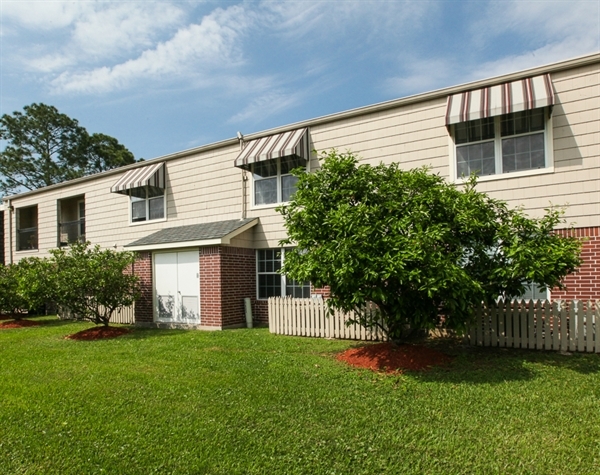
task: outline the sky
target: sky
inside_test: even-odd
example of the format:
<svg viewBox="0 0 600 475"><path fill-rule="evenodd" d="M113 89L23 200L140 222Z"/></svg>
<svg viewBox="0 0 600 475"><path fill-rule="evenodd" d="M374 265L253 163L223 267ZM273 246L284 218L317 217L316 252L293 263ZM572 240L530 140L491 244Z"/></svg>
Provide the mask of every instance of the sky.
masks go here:
<svg viewBox="0 0 600 475"><path fill-rule="evenodd" d="M511 0L303 1L108 1L0 0L0 114L10 114L32 103L45 103L78 120L90 133L103 133L115 137L138 157L146 160L235 137L238 130L244 135L337 112L542 65L600 51L600 0L538 1Z"/></svg>

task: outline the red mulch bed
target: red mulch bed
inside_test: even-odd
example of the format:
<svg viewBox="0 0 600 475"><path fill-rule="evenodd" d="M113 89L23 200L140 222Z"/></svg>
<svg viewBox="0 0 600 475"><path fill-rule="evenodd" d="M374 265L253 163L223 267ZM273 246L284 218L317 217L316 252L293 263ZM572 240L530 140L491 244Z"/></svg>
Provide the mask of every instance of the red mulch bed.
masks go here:
<svg viewBox="0 0 600 475"><path fill-rule="evenodd" d="M95 340L111 338L115 338L128 333L132 330L122 327L112 327L100 326L98 327L90 328L71 335L64 338L75 340Z"/></svg>
<svg viewBox="0 0 600 475"><path fill-rule="evenodd" d="M0 323L0 329L22 328L25 327L38 326L41 324L38 322L36 322L28 320L15 320L11 321L6 321L2 323Z"/></svg>
<svg viewBox="0 0 600 475"><path fill-rule="evenodd" d="M453 358L435 349L420 345L396 345L390 342L387 342L350 349L338 355L337 359L357 367L370 369L374 371L382 371L388 373L401 373L405 371L423 371L433 367L448 364Z"/></svg>

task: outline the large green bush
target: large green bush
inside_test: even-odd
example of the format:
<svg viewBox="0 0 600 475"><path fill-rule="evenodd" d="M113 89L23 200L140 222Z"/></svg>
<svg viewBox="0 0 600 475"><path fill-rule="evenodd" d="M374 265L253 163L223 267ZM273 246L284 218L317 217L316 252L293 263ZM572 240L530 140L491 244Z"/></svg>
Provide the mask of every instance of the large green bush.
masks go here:
<svg viewBox="0 0 600 475"><path fill-rule="evenodd" d="M14 264L0 267L0 310L10 314L16 318L21 318L29 309L38 308L50 302L69 312L73 317L101 324L108 325L113 314L119 308L131 305L139 296L138 277L131 272L136 255L129 252L119 252L109 249L102 250L98 245L93 247L88 243L73 243L71 247L51 250L52 258L25 258Z"/></svg>
<svg viewBox="0 0 600 475"><path fill-rule="evenodd" d="M484 301L522 294L525 282L533 282L552 288L561 285L561 280L580 265L580 240L553 232L561 222L561 211L550 208L541 219L528 218L521 209L512 209L505 203L477 191L474 176L462 187L447 183L443 178L424 169L402 170L398 164L373 166L360 164L354 154L331 151L323 156L322 168L310 173L297 170L293 172L299 179L296 191L289 205L280 207L289 237L280 243L285 246L296 246L294 251L287 252L283 272L295 280L310 280L316 287L329 286L331 290L330 306L346 311L360 312L366 301L376 303L380 314L361 314L360 323L369 327L381 322L392 338L401 340L409 329L426 329L441 324L448 328L462 330L472 319L474 309Z"/></svg>

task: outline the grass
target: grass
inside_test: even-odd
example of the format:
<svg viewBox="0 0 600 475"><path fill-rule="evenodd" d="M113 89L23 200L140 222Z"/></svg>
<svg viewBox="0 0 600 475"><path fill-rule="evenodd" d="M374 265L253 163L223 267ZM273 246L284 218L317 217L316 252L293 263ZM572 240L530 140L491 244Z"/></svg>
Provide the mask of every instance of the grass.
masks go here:
<svg viewBox="0 0 600 475"><path fill-rule="evenodd" d="M331 357L356 343L270 335L265 329L212 332L141 329L118 339L97 341L70 341L63 338L91 325L45 318L43 326L0 331L0 474L334 474L600 474L600 357L596 355L559 355L555 353L449 348L456 356L452 366L428 372L390 376L349 368Z"/></svg>

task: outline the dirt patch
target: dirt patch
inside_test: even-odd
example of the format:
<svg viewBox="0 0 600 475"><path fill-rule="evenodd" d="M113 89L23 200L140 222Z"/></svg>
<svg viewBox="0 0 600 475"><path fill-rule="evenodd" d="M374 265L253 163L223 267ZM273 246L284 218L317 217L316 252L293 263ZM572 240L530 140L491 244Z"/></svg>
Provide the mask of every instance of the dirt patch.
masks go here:
<svg viewBox="0 0 600 475"><path fill-rule="evenodd" d="M1 323L0 324L0 329L22 328L25 327L39 326L41 324L38 322L36 322L28 320L15 320L11 321L5 321Z"/></svg>
<svg viewBox="0 0 600 475"><path fill-rule="evenodd" d="M448 364L453 358L435 349L420 345L397 345L387 342L350 349L338 355L337 359L357 367L370 369L374 371L382 371L388 373L400 373L406 371L423 371L436 366Z"/></svg>
<svg viewBox="0 0 600 475"><path fill-rule="evenodd" d="M75 340L95 340L113 338L129 333L131 330L127 328L121 327L111 327L101 326L84 330L66 337L64 338Z"/></svg>

